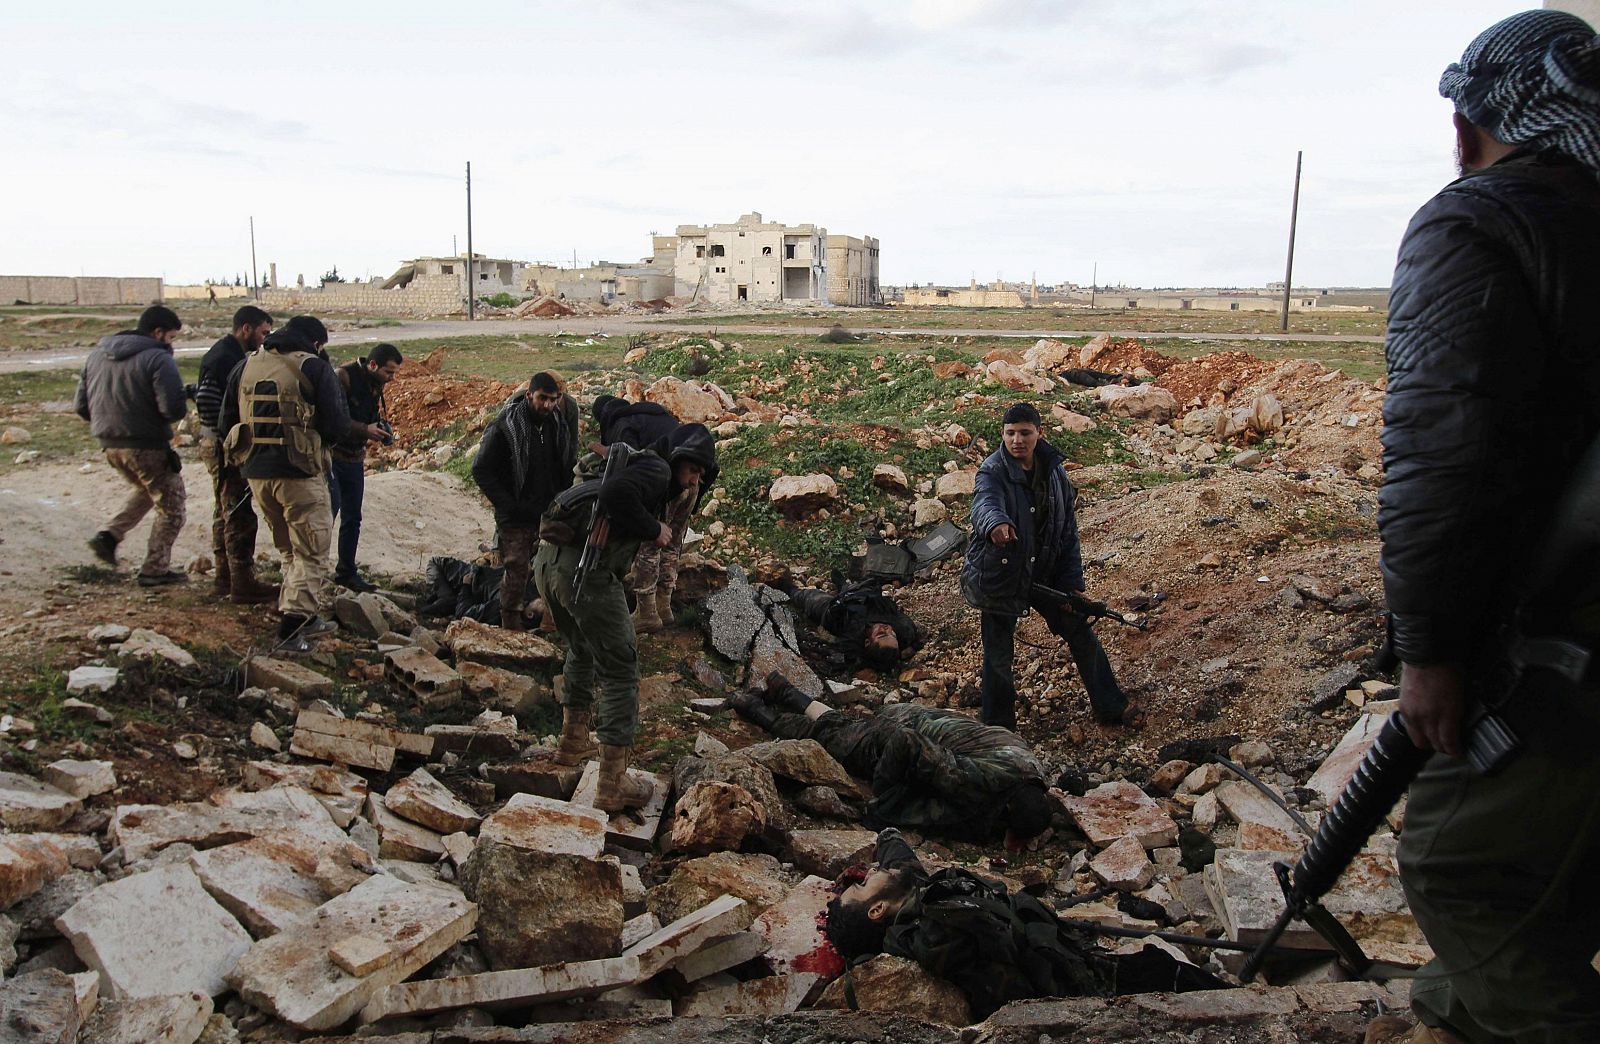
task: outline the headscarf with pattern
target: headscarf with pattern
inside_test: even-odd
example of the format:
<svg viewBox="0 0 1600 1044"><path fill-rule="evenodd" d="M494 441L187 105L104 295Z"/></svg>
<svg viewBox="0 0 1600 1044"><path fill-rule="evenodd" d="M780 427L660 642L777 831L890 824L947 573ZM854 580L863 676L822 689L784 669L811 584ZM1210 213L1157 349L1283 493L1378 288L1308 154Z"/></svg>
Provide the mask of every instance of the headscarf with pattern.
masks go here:
<svg viewBox="0 0 1600 1044"><path fill-rule="evenodd" d="M1586 21L1572 14L1554 10L1530 10L1504 19L1474 38L1459 62L1451 64L1441 77L1439 93L1453 101L1461 114L1504 144L1560 152L1591 170L1600 173L1600 38Z"/></svg>

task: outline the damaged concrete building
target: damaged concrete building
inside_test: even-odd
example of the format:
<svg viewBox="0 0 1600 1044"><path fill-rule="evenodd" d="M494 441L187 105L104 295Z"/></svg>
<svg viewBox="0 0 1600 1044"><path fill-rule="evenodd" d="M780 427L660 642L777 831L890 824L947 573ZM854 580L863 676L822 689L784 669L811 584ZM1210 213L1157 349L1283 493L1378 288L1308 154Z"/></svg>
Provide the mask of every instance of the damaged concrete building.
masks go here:
<svg viewBox="0 0 1600 1044"><path fill-rule="evenodd" d="M828 235L827 230L813 224L788 225L765 221L759 212L751 212L732 223L704 226L680 225L674 237L657 237L658 255L665 240L674 240L674 271L676 295L714 304L735 304L743 302L800 302L846 304L874 304L878 295L878 240ZM838 276L830 274L830 264L838 264Z"/></svg>

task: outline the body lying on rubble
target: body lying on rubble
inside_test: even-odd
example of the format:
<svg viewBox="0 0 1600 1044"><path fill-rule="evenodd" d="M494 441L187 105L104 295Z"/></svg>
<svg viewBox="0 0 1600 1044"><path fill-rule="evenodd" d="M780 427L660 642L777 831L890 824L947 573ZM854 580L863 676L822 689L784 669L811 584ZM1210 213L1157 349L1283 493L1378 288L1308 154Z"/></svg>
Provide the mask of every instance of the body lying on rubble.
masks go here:
<svg viewBox="0 0 1600 1044"><path fill-rule="evenodd" d="M765 694L741 692L731 702L743 717L782 738L814 738L851 773L871 781L875 796L866 809L869 822L935 833L957 840L988 841L1003 835L1014 848L1046 831L1055 804L1047 794L1043 769L1022 739L1006 729L985 726L957 712L911 704L892 704L868 718L850 718L812 699L776 671L767 677Z"/></svg>
<svg viewBox="0 0 1600 1044"><path fill-rule="evenodd" d="M799 588L787 577L773 582L773 586L789 595L792 605L804 621L827 631L833 638L828 659L839 669L852 670L862 666L885 672L893 670L902 659L910 656L924 644L925 636L915 622L875 583L865 581L847 585L836 594L820 588Z"/></svg>
<svg viewBox="0 0 1600 1044"><path fill-rule="evenodd" d="M1062 924L1048 907L1030 895L951 866L929 874L899 831L890 827L879 834L873 869L845 875L856 879L827 906L826 934L836 949L851 963L879 952L913 960L931 974L955 984L969 996L974 1018L983 1019L1009 1001L1031 998L1220 989L1228 984L1152 945L1132 954L1113 954L1094 945L1088 934Z"/></svg>

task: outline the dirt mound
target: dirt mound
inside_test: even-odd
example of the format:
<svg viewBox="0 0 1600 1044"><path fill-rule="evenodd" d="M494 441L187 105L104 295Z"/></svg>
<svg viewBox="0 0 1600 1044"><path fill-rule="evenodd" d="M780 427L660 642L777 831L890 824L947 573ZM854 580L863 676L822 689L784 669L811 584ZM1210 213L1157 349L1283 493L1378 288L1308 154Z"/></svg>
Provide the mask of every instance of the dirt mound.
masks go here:
<svg viewBox="0 0 1600 1044"><path fill-rule="evenodd" d="M1170 360L1170 365L1160 372L1155 383L1172 393L1182 409L1229 403L1239 389L1256 381L1273 371L1275 364L1241 351L1225 351L1186 360ZM1241 404L1249 405L1246 398Z"/></svg>
<svg viewBox="0 0 1600 1044"><path fill-rule="evenodd" d="M1179 363L1178 359L1153 350L1131 339L1110 339L1102 350L1097 351L1087 365L1096 370L1126 374L1160 376Z"/></svg>
<svg viewBox="0 0 1600 1044"><path fill-rule="evenodd" d="M422 359L404 363L394 381L384 390L388 414L395 427L397 448L405 450L435 436L438 430L461 421L471 424L487 411L492 412L519 390L517 385L497 381L469 380L444 375L441 370L451 348L441 346Z"/></svg>

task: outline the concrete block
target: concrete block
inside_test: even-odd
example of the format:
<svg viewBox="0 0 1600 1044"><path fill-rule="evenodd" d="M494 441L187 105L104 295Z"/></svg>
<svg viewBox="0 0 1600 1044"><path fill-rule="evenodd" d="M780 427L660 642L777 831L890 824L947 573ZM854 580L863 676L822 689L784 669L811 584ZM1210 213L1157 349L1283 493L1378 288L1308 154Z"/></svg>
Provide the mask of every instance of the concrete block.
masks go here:
<svg viewBox="0 0 1600 1044"><path fill-rule="evenodd" d="M440 834L396 815L389 809L383 795L369 795L366 807L366 816L378 832L380 858L433 863L444 857L446 853Z"/></svg>
<svg viewBox="0 0 1600 1044"><path fill-rule="evenodd" d="M479 842L495 842L542 852L571 854L588 859L598 859L605 847L606 814L590 807L526 794L512 796L502 808L485 819L479 830Z"/></svg>
<svg viewBox="0 0 1600 1044"><path fill-rule="evenodd" d="M358 766L386 773L392 768L396 753L395 748L379 744L300 729L296 729L291 738L290 752L297 755L329 761L342 766Z"/></svg>
<svg viewBox="0 0 1600 1044"><path fill-rule="evenodd" d="M608 959L488 972L474 975L399 983L379 991L361 1014L365 1023L392 1016L421 1015L467 1007L491 1009L514 1007L600 993L641 982L638 959L631 957L614 957Z"/></svg>
<svg viewBox="0 0 1600 1044"><path fill-rule="evenodd" d="M385 653L385 677L393 684L407 691L425 706L436 709L451 706L460 702L462 687L461 677L456 671L420 647L410 646Z"/></svg>
<svg viewBox="0 0 1600 1044"><path fill-rule="evenodd" d="M434 754L434 743L428 736L405 732L399 729L303 709L296 719L296 730L303 730L357 740L394 748L398 751L424 758Z"/></svg>
<svg viewBox="0 0 1600 1044"><path fill-rule="evenodd" d="M80 800L113 790L118 786L113 765L110 761L61 759L46 765L41 773L41 777L44 782Z"/></svg>
<svg viewBox="0 0 1600 1044"><path fill-rule="evenodd" d="M87 1020L83 1030L82 1044L194 1044L200 1037L213 1013L212 998L198 991L173 995L111 1001L99 1004L93 1017Z"/></svg>
<svg viewBox="0 0 1600 1044"><path fill-rule="evenodd" d="M830 979L843 971L843 962L823 935L819 921L829 901L834 898L831 881L811 875L801 881L784 899L761 914L751 926L752 930L766 939L769 944L765 959L776 975L798 970L816 971Z"/></svg>
<svg viewBox="0 0 1600 1044"><path fill-rule="evenodd" d="M660 922L654 913L647 912L623 921L620 941L621 947L625 950L654 934L661 928Z"/></svg>
<svg viewBox="0 0 1600 1044"><path fill-rule="evenodd" d="M497 798L504 799L524 793L567 802L572 797L583 774L583 766L562 766L554 762L553 753L539 748L529 760L486 765L484 769L487 779L495 786Z"/></svg>
<svg viewBox="0 0 1600 1044"><path fill-rule="evenodd" d="M1355 722L1306 783L1307 787L1321 795L1330 809L1375 741L1387 719L1386 715L1363 714L1358 716Z"/></svg>
<svg viewBox="0 0 1600 1044"><path fill-rule="evenodd" d="M628 768L630 779L647 783L653 788L652 795L641 808L608 815L607 841L620 847L644 851L650 849L658 832L672 785L670 776L663 774L652 774L640 769ZM592 806L598 791L599 761L591 761L586 764L572 799L572 804Z"/></svg>
<svg viewBox="0 0 1600 1044"><path fill-rule="evenodd" d="M1149 850L1174 843L1178 833L1176 824L1138 786L1126 781L1113 781L1098 786L1081 797L1067 795L1065 802L1069 814L1095 847L1105 847L1125 836L1133 835Z"/></svg>
<svg viewBox="0 0 1600 1044"><path fill-rule="evenodd" d="M473 931L478 909L455 889L441 885L409 884L386 875L378 876L325 904L312 916L270 938L255 944L229 975L229 981L248 1002L304 1030L327 1030L344 1022L364 1008L381 990L407 978ZM360 976L353 975L334 962L333 950L342 940L361 935L385 943L393 955L374 970Z"/></svg>
<svg viewBox="0 0 1600 1044"><path fill-rule="evenodd" d="M514 632L490 626L466 617L450 622L443 639L458 662L468 661L522 673L542 673L562 662L564 655L556 646L533 632Z"/></svg>
<svg viewBox="0 0 1600 1044"><path fill-rule="evenodd" d="M236 920L206 892L197 876L187 864L156 868L99 886L60 917L56 924L87 968L100 972L102 986L113 999L154 997L196 991L213 997L228 989L224 977L252 945L249 936Z"/></svg>
<svg viewBox="0 0 1600 1044"><path fill-rule="evenodd" d="M474 831L478 826L482 818L469 806L455 797L447 788L423 768L418 768L410 775L394 784L385 795L384 802L389 810L441 834Z"/></svg>
<svg viewBox="0 0 1600 1044"><path fill-rule="evenodd" d="M62 825L82 808L81 801L60 789L27 776L0 771L0 825L13 831L50 830Z"/></svg>
<svg viewBox="0 0 1600 1044"><path fill-rule="evenodd" d="M368 785L362 777L330 766L314 765L289 765L266 761L254 761L245 763L241 770L241 787L251 792L285 785L296 786L312 794L326 809L337 826L346 830L360 812L368 795Z"/></svg>
<svg viewBox="0 0 1600 1044"><path fill-rule="evenodd" d="M514 756L519 752L519 745L514 732L474 725L428 725L425 730L427 737L433 741L437 751L449 751L471 759L503 759Z"/></svg>
<svg viewBox="0 0 1600 1044"><path fill-rule="evenodd" d="M372 640L380 638L388 629L388 624L376 597L367 593L348 595L339 595L334 599L333 610L340 625L360 637Z"/></svg>
<svg viewBox="0 0 1600 1044"><path fill-rule="evenodd" d="M293 925L332 897L360 884L375 870L366 851L340 834L332 838L290 829L192 854L190 864L210 895L260 939Z"/></svg>
<svg viewBox="0 0 1600 1044"><path fill-rule="evenodd" d="M822 829L791 831L785 857L803 873L815 875L833 880L852 864L871 862L876 846L877 835L873 831Z"/></svg>
<svg viewBox="0 0 1600 1044"><path fill-rule="evenodd" d="M266 689L277 688L299 700L306 701L317 698L330 698L333 693L333 683L331 679L297 662L267 657L253 657L246 663L245 676L246 684Z"/></svg>
<svg viewBox="0 0 1600 1044"><path fill-rule="evenodd" d="M776 1016L796 1011L821 978L816 973L800 972L755 979L730 985L706 987L692 991L675 1005L674 1012L677 1017L710 1016Z"/></svg>
<svg viewBox="0 0 1600 1044"><path fill-rule="evenodd" d="M744 900L731 896L722 896L706 906L663 927L626 950L623 956L638 959L642 978L649 978L671 967L678 961L694 953L712 941L739 929L748 919Z"/></svg>
<svg viewBox="0 0 1600 1044"><path fill-rule="evenodd" d="M392 962L397 954L385 940L366 935L354 935L339 940L331 947L329 956L334 965L354 976L364 976Z"/></svg>

